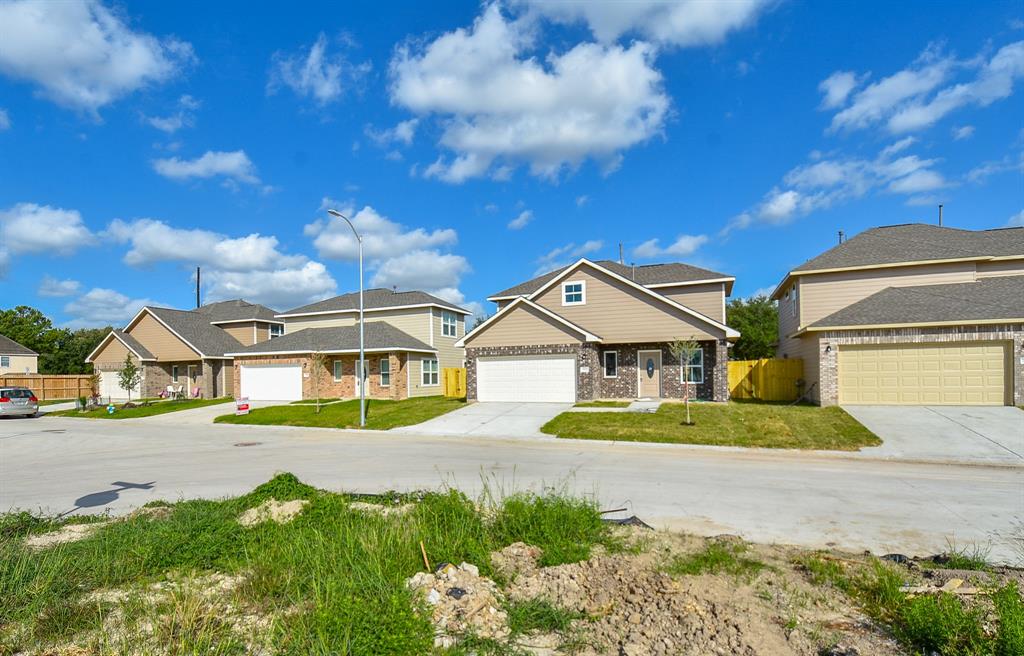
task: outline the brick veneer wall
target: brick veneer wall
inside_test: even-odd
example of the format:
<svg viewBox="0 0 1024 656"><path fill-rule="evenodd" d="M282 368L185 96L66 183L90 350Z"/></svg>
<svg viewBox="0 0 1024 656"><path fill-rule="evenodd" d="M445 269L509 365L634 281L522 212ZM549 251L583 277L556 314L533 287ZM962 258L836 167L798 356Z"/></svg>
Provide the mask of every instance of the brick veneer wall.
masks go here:
<svg viewBox="0 0 1024 656"><path fill-rule="evenodd" d="M671 354L665 344L623 344L603 346L591 343L572 345L549 345L467 348L467 399L477 400L476 360L480 357L569 354L577 357L577 400L589 400L599 398L637 398L637 351L642 350L662 350L662 396L666 398L683 398L683 390L678 359ZM718 401L727 401L729 397L727 374L727 342L722 340L701 342L704 353L704 383L690 385L690 397ZM618 377L604 378L601 352L615 349L618 353Z"/></svg>
<svg viewBox="0 0 1024 656"><path fill-rule="evenodd" d="M386 356L379 354L367 354L368 382L366 393L367 398L400 400L407 398L407 373L408 359L406 353L391 353ZM354 355L343 355L339 356L328 356L320 372L319 389L319 398L357 398L356 379L356 362L358 357ZM262 356L250 358L234 358L233 393L236 398L240 398L241 365L282 364L301 364L303 368L302 395L304 399L312 399L316 397L315 381L311 370L312 364L309 356ZM380 385L380 360L384 357L388 358L391 370L390 385L386 387ZM340 381L334 381L333 368L333 360L341 360L342 374Z"/></svg>
<svg viewBox="0 0 1024 656"><path fill-rule="evenodd" d="M1006 325L888 329L853 331L832 331L822 333L818 336L820 404L824 406L838 405L838 347L842 345L905 344L935 343L940 344L977 341L1003 341L1012 343L1012 352L1010 356L1013 379L1012 398L1014 405L1024 405L1024 365L1021 361L1024 356L1024 324L1008 324Z"/></svg>

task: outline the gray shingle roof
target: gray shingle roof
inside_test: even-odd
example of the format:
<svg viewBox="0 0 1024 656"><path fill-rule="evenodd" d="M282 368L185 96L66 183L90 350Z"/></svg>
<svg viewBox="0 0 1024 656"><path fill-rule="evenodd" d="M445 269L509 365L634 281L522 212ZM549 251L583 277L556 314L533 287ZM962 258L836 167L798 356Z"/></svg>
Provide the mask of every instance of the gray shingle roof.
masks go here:
<svg viewBox="0 0 1024 656"><path fill-rule="evenodd" d="M227 352L235 351L241 347L241 343L224 330L209 323L211 319L201 313L194 311L185 311L155 307L146 308L205 356L222 356Z"/></svg>
<svg viewBox="0 0 1024 656"><path fill-rule="evenodd" d="M114 329L112 332L127 345L132 350L142 358L145 359L155 359L155 356L142 345L139 341L129 334L119 329Z"/></svg>
<svg viewBox="0 0 1024 656"><path fill-rule="evenodd" d="M38 354L17 342L3 335L0 335L0 354L7 355L38 355Z"/></svg>
<svg viewBox="0 0 1024 656"><path fill-rule="evenodd" d="M991 256L1024 255L1024 227L971 231L925 224L906 224L872 228L855 236L797 267L794 272L909 262Z"/></svg>
<svg viewBox="0 0 1024 656"><path fill-rule="evenodd" d="M732 278L728 275L682 263L671 263L640 265L634 267L610 260L601 260L594 263L643 286L666 283L685 282L714 279ZM492 295L492 297L502 297L527 295L532 293L567 269L567 265Z"/></svg>
<svg viewBox="0 0 1024 656"><path fill-rule="evenodd" d="M364 290L364 308L368 309L429 304L434 304L466 314L470 312L454 304L422 291L412 291L396 292L390 289L376 288ZM279 315L287 315L308 313L353 310L357 310L359 306L359 292L353 292L292 309Z"/></svg>
<svg viewBox="0 0 1024 656"><path fill-rule="evenodd" d="M346 326L342 327L307 328L246 347L236 349L231 353L244 354L260 354L284 352L324 352L357 351L359 347L359 335L358 326ZM366 323L364 329L364 349L391 349L435 352L434 348L385 322L375 321Z"/></svg>
<svg viewBox="0 0 1024 656"><path fill-rule="evenodd" d="M209 322L243 321L250 320L275 321L276 311L265 306L248 302L242 299L235 299L226 301L211 303L202 306L193 311L207 317Z"/></svg>
<svg viewBox="0 0 1024 656"><path fill-rule="evenodd" d="M979 279L975 282L887 288L811 324L811 329L843 326L906 324L957 321L967 322L985 320L1024 319L1024 276L1004 276Z"/></svg>

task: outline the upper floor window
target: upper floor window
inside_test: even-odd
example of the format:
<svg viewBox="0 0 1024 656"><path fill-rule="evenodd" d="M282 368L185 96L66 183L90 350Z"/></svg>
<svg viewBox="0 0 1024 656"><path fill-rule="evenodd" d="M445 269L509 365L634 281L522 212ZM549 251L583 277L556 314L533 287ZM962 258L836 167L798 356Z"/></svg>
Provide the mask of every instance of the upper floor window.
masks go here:
<svg viewBox="0 0 1024 656"><path fill-rule="evenodd" d="M282 336L284 333L284 324L270 324L270 330L269 335L271 339L273 338Z"/></svg>
<svg viewBox="0 0 1024 656"><path fill-rule="evenodd" d="M563 293L563 300L562 305L573 305L585 303L585 282L581 281L563 283L562 287Z"/></svg>
<svg viewBox="0 0 1024 656"><path fill-rule="evenodd" d="M791 291L790 298L790 311L791 317L795 317L797 313L798 287L794 286Z"/></svg>
<svg viewBox="0 0 1024 656"><path fill-rule="evenodd" d="M457 337L457 317L454 312L446 311L442 311L441 315L442 325L442 336Z"/></svg>

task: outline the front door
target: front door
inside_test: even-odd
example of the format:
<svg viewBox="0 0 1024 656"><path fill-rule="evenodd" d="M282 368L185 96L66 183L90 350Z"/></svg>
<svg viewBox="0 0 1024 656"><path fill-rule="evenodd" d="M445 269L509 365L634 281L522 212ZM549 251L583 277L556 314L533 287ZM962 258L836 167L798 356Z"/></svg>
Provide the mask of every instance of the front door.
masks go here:
<svg viewBox="0 0 1024 656"><path fill-rule="evenodd" d="M202 377L198 365L188 365L187 368L188 387L185 391L187 396L190 398L194 396L197 389L201 390Z"/></svg>
<svg viewBox="0 0 1024 656"><path fill-rule="evenodd" d="M638 351L638 374L639 378L638 389L638 398L661 398L661 366L662 360L660 351Z"/></svg>

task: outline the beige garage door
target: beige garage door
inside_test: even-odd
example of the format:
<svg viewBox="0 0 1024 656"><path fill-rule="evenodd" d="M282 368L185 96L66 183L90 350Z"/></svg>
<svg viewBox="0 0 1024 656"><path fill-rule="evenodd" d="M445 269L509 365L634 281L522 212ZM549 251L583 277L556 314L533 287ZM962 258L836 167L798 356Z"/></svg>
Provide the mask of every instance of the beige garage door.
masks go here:
<svg viewBox="0 0 1024 656"><path fill-rule="evenodd" d="M1008 396L1006 388L1008 382L1006 345L997 341L953 344L914 344L871 346L840 346L838 354L839 372L839 404L934 405L1004 405Z"/></svg>

